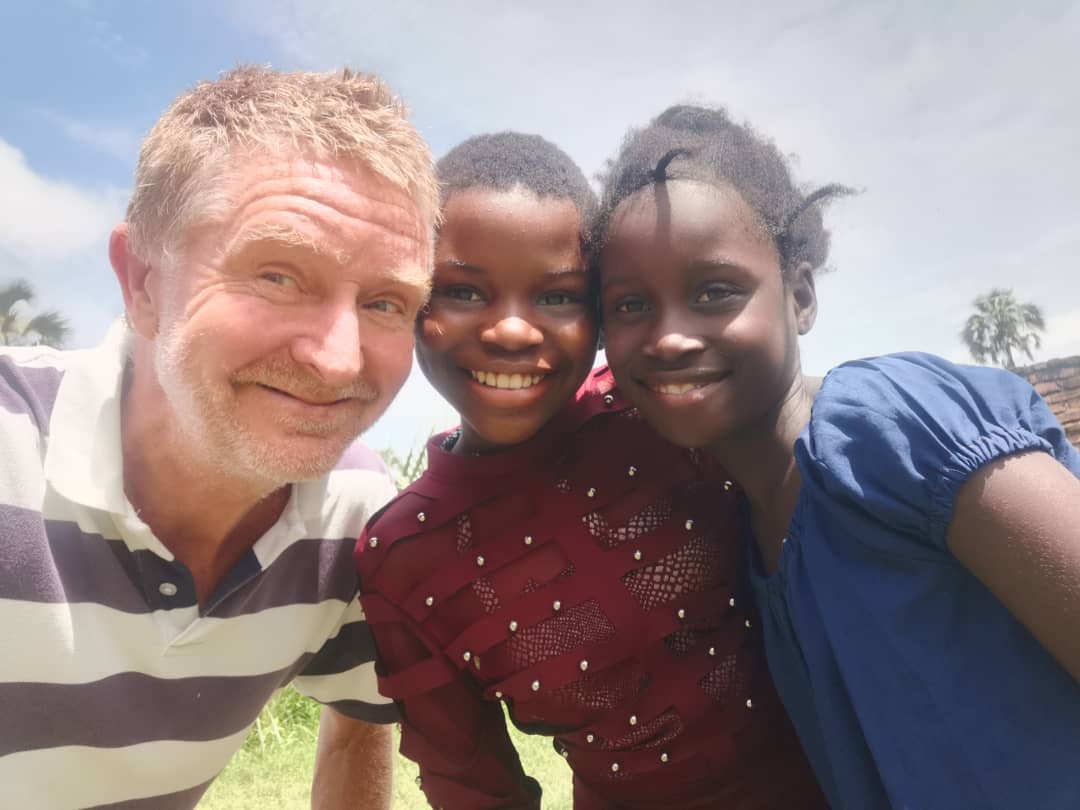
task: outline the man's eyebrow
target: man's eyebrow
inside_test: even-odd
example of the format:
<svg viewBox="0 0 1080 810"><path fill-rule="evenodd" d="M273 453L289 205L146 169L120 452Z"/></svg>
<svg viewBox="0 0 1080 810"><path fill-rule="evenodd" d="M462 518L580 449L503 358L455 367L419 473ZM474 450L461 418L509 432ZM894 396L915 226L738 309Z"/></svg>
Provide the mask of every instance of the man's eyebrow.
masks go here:
<svg viewBox="0 0 1080 810"><path fill-rule="evenodd" d="M260 244L272 244L294 249L305 250L342 266L348 265L351 257L345 252L332 249L297 230L286 226L266 225L246 231L238 239L238 245L240 249ZM385 273L389 281L420 288L425 299L431 283L431 274L428 267L406 262L396 267L390 268Z"/></svg>
<svg viewBox="0 0 1080 810"><path fill-rule="evenodd" d="M340 251L331 248L313 239L308 235L288 226L272 225L263 225L243 232L237 239L237 246L241 249L260 244L274 244L290 248L304 250L339 264L346 264L349 257Z"/></svg>

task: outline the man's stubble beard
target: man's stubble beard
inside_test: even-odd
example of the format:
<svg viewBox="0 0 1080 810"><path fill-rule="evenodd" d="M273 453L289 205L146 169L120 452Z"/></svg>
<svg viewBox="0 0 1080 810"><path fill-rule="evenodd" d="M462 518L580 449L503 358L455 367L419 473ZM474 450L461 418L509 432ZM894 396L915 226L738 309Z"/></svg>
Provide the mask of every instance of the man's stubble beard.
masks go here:
<svg viewBox="0 0 1080 810"><path fill-rule="evenodd" d="M153 355L157 381L173 414L177 441L193 468L209 468L227 479L249 481L268 493L288 483L321 478L332 470L350 444L373 423L380 413L369 414L346 432L327 421L295 422L281 426L281 430L314 438L323 437L317 452L299 452L277 442L258 437L241 418L236 392L239 385L268 384L298 393L312 392L321 387L294 366L278 361L266 361L243 369L228 382L209 383L199 377L190 338L186 341L177 321L170 321L159 332L154 344ZM362 381L342 390L340 398L352 397L370 403L378 398L375 390ZM343 439L330 445L329 435L340 432ZM329 399L335 396L320 390L320 394Z"/></svg>

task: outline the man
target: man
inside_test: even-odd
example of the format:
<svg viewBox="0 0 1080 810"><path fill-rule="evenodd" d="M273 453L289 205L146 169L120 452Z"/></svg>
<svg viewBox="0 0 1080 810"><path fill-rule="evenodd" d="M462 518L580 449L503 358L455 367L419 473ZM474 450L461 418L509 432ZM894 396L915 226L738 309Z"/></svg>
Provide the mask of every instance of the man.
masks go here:
<svg viewBox="0 0 1080 810"><path fill-rule="evenodd" d="M151 131L141 152L127 218L111 235L110 258L124 296L126 317L96 350L64 352L36 348L5 350L0 359L0 806L26 808L191 808L245 737L246 731L275 690L289 683L324 704L313 795L315 807L389 808L390 739L387 725L393 709L376 691L370 639L356 600L351 550L364 522L394 491L378 458L353 440L385 410L410 371L414 316L427 297L437 193L428 150L384 84L363 75L284 74L246 67L180 96Z"/></svg>

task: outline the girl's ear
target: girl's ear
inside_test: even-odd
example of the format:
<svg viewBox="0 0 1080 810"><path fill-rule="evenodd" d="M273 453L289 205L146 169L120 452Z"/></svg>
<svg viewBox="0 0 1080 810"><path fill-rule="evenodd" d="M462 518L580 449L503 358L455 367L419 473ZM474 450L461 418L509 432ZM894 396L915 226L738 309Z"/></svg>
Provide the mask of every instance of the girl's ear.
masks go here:
<svg viewBox="0 0 1080 810"><path fill-rule="evenodd" d="M813 273L813 269L809 263L802 262L792 271L788 282L798 334L803 335L808 333L815 323L817 310L816 290Z"/></svg>

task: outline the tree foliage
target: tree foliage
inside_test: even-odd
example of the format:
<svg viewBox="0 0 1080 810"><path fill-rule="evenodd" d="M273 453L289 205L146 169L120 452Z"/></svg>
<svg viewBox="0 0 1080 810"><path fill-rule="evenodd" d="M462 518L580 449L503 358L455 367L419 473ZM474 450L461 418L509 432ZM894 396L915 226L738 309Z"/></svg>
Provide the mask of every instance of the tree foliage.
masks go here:
<svg viewBox="0 0 1080 810"><path fill-rule="evenodd" d="M392 449L387 449L380 451L380 455L392 474L399 489L403 489L419 478L426 468L426 442L411 449L403 459Z"/></svg>
<svg viewBox="0 0 1080 810"><path fill-rule="evenodd" d="M16 346L43 345L62 348L70 334L71 330L68 322L59 312L52 310L31 314L27 312L35 297L34 289L26 280L19 279L0 287L0 345Z"/></svg>
<svg viewBox="0 0 1080 810"><path fill-rule="evenodd" d="M1030 303L1022 303L1017 300L1012 290L994 289L987 294L977 297L974 302L975 312L968 318L960 335L974 360L979 363L989 362L1003 365L1010 370L1016 367L1016 353L1023 353L1030 361L1034 359L1032 350L1041 347L1040 332L1045 332L1045 320L1039 307Z"/></svg>

